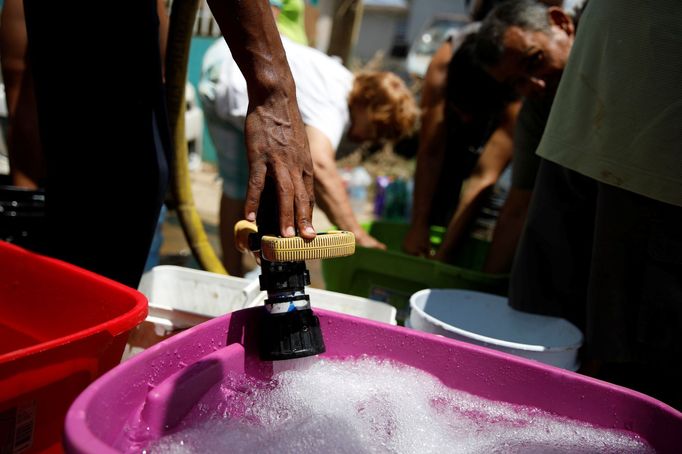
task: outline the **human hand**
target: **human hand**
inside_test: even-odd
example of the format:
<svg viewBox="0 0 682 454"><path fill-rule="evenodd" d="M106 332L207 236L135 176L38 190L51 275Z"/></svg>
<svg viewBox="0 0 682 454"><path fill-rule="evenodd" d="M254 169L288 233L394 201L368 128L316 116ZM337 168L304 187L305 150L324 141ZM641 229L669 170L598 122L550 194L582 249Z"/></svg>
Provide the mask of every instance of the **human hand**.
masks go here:
<svg viewBox="0 0 682 454"><path fill-rule="evenodd" d="M403 241L403 250L408 254L418 256L430 257L431 252L430 235L429 226L424 227L414 224L412 224Z"/></svg>
<svg viewBox="0 0 682 454"><path fill-rule="evenodd" d="M385 250L387 249L386 245L382 243L375 238L368 234L363 231L362 232L355 234L356 245L368 248L372 248L376 249Z"/></svg>
<svg viewBox="0 0 682 454"><path fill-rule="evenodd" d="M453 263L454 259L453 255L451 251L446 249L441 245L435 253L430 258L437 261L445 263Z"/></svg>
<svg viewBox="0 0 682 454"><path fill-rule="evenodd" d="M245 216L247 220L254 222L267 176L275 181L280 216L279 223L281 236L291 237L296 234L294 225L303 239L313 239L316 233L312 223L312 215L314 202L313 183L313 166L305 131L295 100L283 93L275 92L262 101L250 104L245 123L245 136L250 172L245 204Z"/></svg>

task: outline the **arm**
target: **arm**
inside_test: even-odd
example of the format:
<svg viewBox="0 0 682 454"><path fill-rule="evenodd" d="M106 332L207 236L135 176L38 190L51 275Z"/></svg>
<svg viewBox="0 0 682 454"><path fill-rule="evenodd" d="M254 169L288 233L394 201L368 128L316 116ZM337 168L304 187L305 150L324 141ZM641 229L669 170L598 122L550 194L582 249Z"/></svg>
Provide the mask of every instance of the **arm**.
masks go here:
<svg viewBox="0 0 682 454"><path fill-rule="evenodd" d="M508 273L511 268L517 245L521 235L527 214L530 201L532 195L532 191L512 187L501 211L496 225L491 246L483 270L484 272L496 274L501 273Z"/></svg>
<svg viewBox="0 0 682 454"><path fill-rule="evenodd" d="M413 211L410 229L405 238L403 245L405 252L414 255L428 255L430 250L429 231L429 221L433 196L436 190L438 178L433 175L434 169L441 169L445 154L445 144L444 113L445 109L444 92L446 83L447 69L452 53L452 44L447 40L433 56L426 73L422 93L422 123L420 131L413 201Z"/></svg>
<svg viewBox="0 0 682 454"><path fill-rule="evenodd" d="M447 262L452 261L463 239L469 231L472 221L480 209L482 203L488 193L496 183L499 177L511 160L513 149L513 135L516 117L521 104L516 102L509 105L505 110L505 114L500 124L490 137L467 183L458 208L449 224L442 244L435 258Z"/></svg>
<svg viewBox="0 0 682 454"><path fill-rule="evenodd" d="M6 93L8 116L7 144L12 182L16 186L33 189L38 188L46 173L42 147L39 136L36 132L38 123L36 102L31 68L27 60L27 36L22 0L7 0L2 9L0 32L0 61Z"/></svg>
<svg viewBox="0 0 682 454"><path fill-rule="evenodd" d="M266 0L208 0L209 6L240 69L246 79L249 98L249 107L245 124L245 136L250 169L245 208L245 218L254 222L266 178L271 176L276 184L280 213L280 229L283 236L289 237L295 235L294 224L303 238L313 238L315 233L312 223L312 208L314 203L313 184L313 167L305 132L296 100L295 86L269 5Z"/></svg>
<svg viewBox="0 0 682 454"><path fill-rule="evenodd" d="M168 38L169 23L169 19L168 12L166 8L165 0L157 0L157 13L159 20L159 44L161 57L162 69L162 76L165 82L165 60Z"/></svg>
<svg viewBox="0 0 682 454"><path fill-rule="evenodd" d="M506 273L510 271L518 242L520 238L524 225L535 181L539 159L535 154L538 145L542 136L549 111L549 104L526 100L518 116L515 132L513 158L512 186L498 219L493 235L493 239L483 271L490 273Z"/></svg>
<svg viewBox="0 0 682 454"><path fill-rule="evenodd" d="M304 21L305 29L308 40L309 46L315 47L316 43L317 35L317 23L320 14L319 9L317 5L313 6L310 2L306 2L304 10Z"/></svg>
<svg viewBox="0 0 682 454"><path fill-rule="evenodd" d="M361 246L385 249L384 245L368 234L362 229L353 212L342 180L337 170L335 159L335 153L330 141L320 130L311 126L306 126L306 130L313 160L315 175L315 190L318 203L332 223L344 230L348 230L355 235L357 244Z"/></svg>

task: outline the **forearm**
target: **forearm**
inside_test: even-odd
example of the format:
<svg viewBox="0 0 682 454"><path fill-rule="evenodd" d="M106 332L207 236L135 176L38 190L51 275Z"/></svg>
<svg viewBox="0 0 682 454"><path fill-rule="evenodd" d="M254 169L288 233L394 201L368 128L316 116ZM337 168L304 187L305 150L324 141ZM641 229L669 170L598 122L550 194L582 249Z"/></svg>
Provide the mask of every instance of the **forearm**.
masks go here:
<svg viewBox="0 0 682 454"><path fill-rule="evenodd" d="M494 180L481 177L471 177L468 182L461 198L459 207L453 216L448 226L447 231L437 255L438 260L449 262L453 259L459 247L471 228L472 222L475 216L480 210L481 206L487 195L494 185Z"/></svg>
<svg viewBox="0 0 682 454"><path fill-rule="evenodd" d="M496 274L501 273L508 273L511 269L517 246L523 230L532 192L512 189L503 208L500 213L495 229L490 249L483 270L484 272Z"/></svg>
<svg viewBox="0 0 682 454"><path fill-rule="evenodd" d="M460 204L448 227L445 238L437 256L439 260L451 261L462 242L470 230L474 218L479 212L486 198L511 160L513 144L509 129L501 124L493 133L487 142L474 170L465 187L460 200Z"/></svg>
<svg viewBox="0 0 682 454"><path fill-rule="evenodd" d="M273 93L287 97L295 102L295 88L278 31L267 0L251 0L247 1L229 0L208 0L208 3L239 68L247 81L250 103L258 103Z"/></svg>
<svg viewBox="0 0 682 454"><path fill-rule="evenodd" d="M305 130L310 147L314 173L314 187L316 202L325 213L331 222L342 229L350 231L357 235L362 235L361 228L354 214L342 179L337 170L335 158L335 152L329 140L321 131L314 127L306 125Z"/></svg>
<svg viewBox="0 0 682 454"><path fill-rule="evenodd" d="M412 226L417 228L428 229L433 200L445 155L445 128L444 124L445 102L444 98L447 73L447 67L452 55L452 46L450 42L444 42L433 56L425 75L421 101L422 116L417 157L417 167L415 173L415 183L413 201Z"/></svg>
<svg viewBox="0 0 682 454"><path fill-rule="evenodd" d="M415 182L413 200L412 225L428 229L433 199L437 189L440 172L444 170L443 165L445 154L445 132L443 118L444 104L441 102L424 113L417 157L417 165L415 173ZM453 197L458 196L453 193Z"/></svg>
<svg viewBox="0 0 682 454"><path fill-rule="evenodd" d="M313 159L315 179L315 190L316 202L321 209L325 212L330 221L341 229L350 231L357 235L361 233L362 229L352 209L349 198L345 189L343 181L338 172L334 161L322 161L318 159Z"/></svg>
<svg viewBox="0 0 682 454"><path fill-rule="evenodd" d="M312 239L315 235L312 219L314 197L313 192L313 167L303 124L297 103L295 85L268 1L264 0L207 0L237 64L246 80L249 102L244 128L249 164L249 180L245 204L245 218L255 222L266 181L272 180L278 200L280 233L287 238L295 235L296 229L303 238ZM264 212L265 218L258 222L270 224L269 213Z"/></svg>

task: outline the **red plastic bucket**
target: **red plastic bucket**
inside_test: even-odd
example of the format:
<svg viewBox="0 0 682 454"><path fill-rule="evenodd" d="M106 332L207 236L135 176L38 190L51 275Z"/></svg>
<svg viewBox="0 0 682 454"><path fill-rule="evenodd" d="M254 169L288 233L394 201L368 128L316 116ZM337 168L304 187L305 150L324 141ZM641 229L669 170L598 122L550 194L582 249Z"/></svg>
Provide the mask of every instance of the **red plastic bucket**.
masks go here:
<svg viewBox="0 0 682 454"><path fill-rule="evenodd" d="M0 354L0 452L60 452L64 417L72 401L95 379L119 363L130 331L147 316L147 300L141 293L103 277L57 260L38 255L4 242L0 242Z"/></svg>

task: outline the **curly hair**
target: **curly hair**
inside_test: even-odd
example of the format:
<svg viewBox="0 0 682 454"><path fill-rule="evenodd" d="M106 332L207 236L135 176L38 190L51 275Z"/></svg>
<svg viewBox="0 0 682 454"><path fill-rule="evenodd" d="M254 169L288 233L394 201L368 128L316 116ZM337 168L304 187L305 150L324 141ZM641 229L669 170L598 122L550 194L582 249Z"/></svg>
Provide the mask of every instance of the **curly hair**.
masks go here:
<svg viewBox="0 0 682 454"><path fill-rule="evenodd" d="M379 138L391 141L397 140L410 135L415 130L419 113L419 109L411 92L400 77L393 73L380 71L362 71L355 75L353 86L349 94L348 102L349 106L359 105L367 108L369 117L377 132Z"/></svg>

